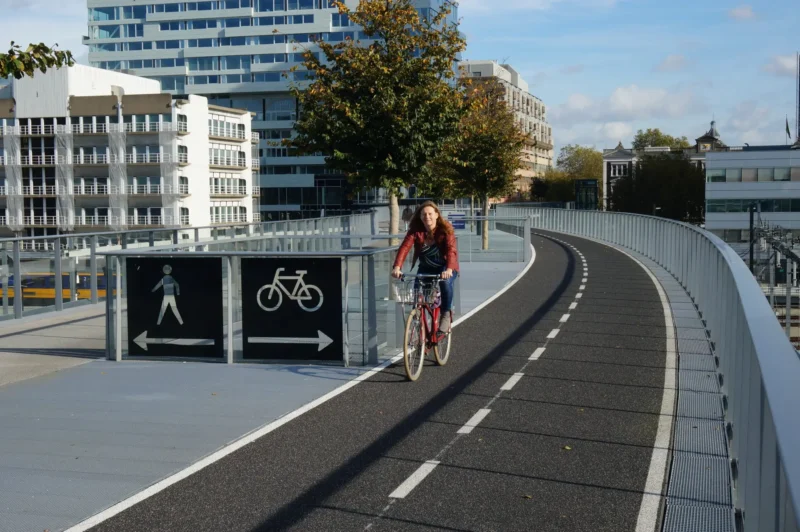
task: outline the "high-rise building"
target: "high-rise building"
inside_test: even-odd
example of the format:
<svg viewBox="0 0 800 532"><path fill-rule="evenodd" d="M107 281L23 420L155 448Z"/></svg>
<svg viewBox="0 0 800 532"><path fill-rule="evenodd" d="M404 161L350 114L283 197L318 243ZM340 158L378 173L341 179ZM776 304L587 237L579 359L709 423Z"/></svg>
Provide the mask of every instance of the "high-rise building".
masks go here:
<svg viewBox="0 0 800 532"><path fill-rule="evenodd" d="M529 85L510 65L488 60L467 60L459 63L460 77L498 81L505 89L507 102L514 112L515 118L522 130L528 134L528 141L523 150L523 168L519 170L516 185L517 190L526 191L530 189L532 178L542 176L547 168L553 168L553 141L552 128L547 121L547 109L542 100L529 93Z"/></svg>
<svg viewBox="0 0 800 532"><path fill-rule="evenodd" d="M110 0L88 0L89 30L83 42L89 45L89 61L95 67L129 72L161 81L162 90L177 96L193 94L207 96L212 104L248 110L254 114L252 127L259 135L261 202L262 219L279 219L314 216L349 209L347 179L326 168L324 153L298 157L280 144L282 140L291 136L298 109L289 89L292 83L302 86L307 78L306 70L289 71L302 62L302 52L316 48L311 41L318 36L331 43L355 38L369 43L365 35L327 0L218 0L196 1L154 0L147 2L132 0L117 0L112 7ZM416 0L422 16L442 5L442 0ZM348 7L355 8L358 0L345 0ZM456 12L449 19L456 20Z"/></svg>
<svg viewBox="0 0 800 532"><path fill-rule="evenodd" d="M157 227L203 226L253 221L254 202L261 190L253 185L252 169L259 166L252 154L251 114L247 111L210 105L205 97L192 95L177 99L161 92L157 81L77 64L16 80L0 90L0 234L30 236Z"/></svg>

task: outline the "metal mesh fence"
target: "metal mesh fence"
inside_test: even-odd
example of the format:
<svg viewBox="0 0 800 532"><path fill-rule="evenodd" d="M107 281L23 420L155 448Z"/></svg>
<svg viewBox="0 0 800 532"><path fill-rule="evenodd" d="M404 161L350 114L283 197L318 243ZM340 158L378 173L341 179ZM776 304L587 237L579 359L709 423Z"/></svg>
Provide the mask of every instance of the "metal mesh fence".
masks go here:
<svg viewBox="0 0 800 532"><path fill-rule="evenodd" d="M59 229L67 231L74 231L74 214L75 216L73 189L74 179L71 158L73 151L73 138L71 130L58 130L56 134L56 167L55 171L57 188L56 209Z"/></svg>

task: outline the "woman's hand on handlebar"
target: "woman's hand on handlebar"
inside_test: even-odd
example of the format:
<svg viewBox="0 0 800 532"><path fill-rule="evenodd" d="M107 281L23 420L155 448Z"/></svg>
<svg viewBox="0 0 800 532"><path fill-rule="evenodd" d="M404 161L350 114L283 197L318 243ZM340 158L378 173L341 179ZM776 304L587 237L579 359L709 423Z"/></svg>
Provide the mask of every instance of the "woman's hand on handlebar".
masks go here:
<svg viewBox="0 0 800 532"><path fill-rule="evenodd" d="M449 268L448 267L441 275L442 280L447 280L453 277L453 270Z"/></svg>
<svg viewBox="0 0 800 532"><path fill-rule="evenodd" d="M393 278L399 279L403 276L402 271L399 267L394 267L391 273L391 274Z"/></svg>

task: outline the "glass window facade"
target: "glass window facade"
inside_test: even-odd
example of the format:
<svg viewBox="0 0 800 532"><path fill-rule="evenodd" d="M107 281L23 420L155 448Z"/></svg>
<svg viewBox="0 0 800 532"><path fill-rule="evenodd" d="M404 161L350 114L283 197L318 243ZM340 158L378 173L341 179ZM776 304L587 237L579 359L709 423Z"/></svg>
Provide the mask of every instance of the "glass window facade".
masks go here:
<svg viewBox="0 0 800 532"><path fill-rule="evenodd" d="M800 167L773 167L771 168L744 168L706 169L706 181L711 183L718 182L756 182L791 181L800 181Z"/></svg>

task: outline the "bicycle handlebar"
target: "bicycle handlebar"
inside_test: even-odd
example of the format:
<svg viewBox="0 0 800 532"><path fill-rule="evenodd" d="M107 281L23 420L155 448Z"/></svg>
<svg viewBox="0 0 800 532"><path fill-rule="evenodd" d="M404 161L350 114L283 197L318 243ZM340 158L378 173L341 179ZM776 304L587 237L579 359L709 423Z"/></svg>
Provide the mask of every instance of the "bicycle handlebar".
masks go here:
<svg viewBox="0 0 800 532"><path fill-rule="evenodd" d="M415 278L443 281L441 274L418 274L414 275L410 274L402 274L399 280L404 281L410 279L417 279Z"/></svg>

